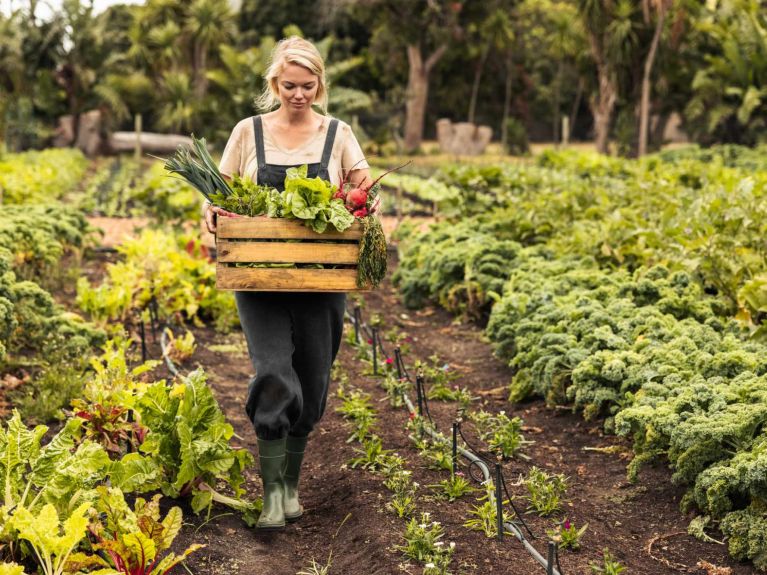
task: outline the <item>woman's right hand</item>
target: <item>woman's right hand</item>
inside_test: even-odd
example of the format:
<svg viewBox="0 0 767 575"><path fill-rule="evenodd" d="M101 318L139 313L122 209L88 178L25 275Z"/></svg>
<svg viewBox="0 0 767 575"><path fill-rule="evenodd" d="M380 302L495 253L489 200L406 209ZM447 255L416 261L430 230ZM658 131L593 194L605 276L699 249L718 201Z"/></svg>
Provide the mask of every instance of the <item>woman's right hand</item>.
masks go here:
<svg viewBox="0 0 767 575"><path fill-rule="evenodd" d="M209 204L206 209L204 215L207 228L210 233L215 234L217 227L217 216L232 217L239 217L239 215L228 211L220 207Z"/></svg>

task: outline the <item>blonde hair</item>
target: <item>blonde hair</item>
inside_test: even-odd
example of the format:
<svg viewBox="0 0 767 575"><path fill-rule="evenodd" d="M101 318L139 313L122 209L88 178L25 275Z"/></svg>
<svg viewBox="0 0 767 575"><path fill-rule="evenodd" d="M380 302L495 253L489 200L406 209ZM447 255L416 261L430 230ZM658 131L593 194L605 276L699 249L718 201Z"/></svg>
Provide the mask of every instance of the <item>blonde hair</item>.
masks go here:
<svg viewBox="0 0 767 575"><path fill-rule="evenodd" d="M266 84L263 93L256 99L256 105L262 110L270 110L279 101L278 97L279 93L277 84L278 78L287 64L296 64L302 66L318 77L318 87L314 102L326 113L328 99L324 61L316 47L310 42L297 36L292 36L279 41L271 53L270 64L264 76Z"/></svg>

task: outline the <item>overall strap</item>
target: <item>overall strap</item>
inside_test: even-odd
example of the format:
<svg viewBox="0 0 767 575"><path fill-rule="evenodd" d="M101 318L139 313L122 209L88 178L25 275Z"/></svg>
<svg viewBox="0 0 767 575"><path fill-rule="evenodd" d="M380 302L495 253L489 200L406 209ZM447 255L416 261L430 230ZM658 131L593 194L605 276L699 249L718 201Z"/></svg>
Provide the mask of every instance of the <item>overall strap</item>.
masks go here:
<svg viewBox="0 0 767 575"><path fill-rule="evenodd" d="M261 116L254 116L253 119L256 152L258 168L260 170L264 168L266 164L265 157L263 129Z"/></svg>
<svg viewBox="0 0 767 575"><path fill-rule="evenodd" d="M338 119L332 119L329 126L320 163L320 171L327 172L338 126Z"/></svg>

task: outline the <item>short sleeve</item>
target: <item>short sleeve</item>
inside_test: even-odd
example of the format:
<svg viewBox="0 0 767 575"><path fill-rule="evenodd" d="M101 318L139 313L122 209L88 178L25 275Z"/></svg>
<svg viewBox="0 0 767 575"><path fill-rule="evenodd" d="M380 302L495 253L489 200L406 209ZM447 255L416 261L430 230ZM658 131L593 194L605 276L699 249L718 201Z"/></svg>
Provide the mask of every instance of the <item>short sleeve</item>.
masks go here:
<svg viewBox="0 0 767 575"><path fill-rule="evenodd" d="M240 175L240 169L242 157L242 123L238 123L233 130L226 145L219 164L219 171L224 175L231 177L236 175Z"/></svg>
<svg viewBox="0 0 767 575"><path fill-rule="evenodd" d="M348 124L342 124L345 137L343 147L341 159L341 167L344 171L369 168L369 165L366 160L360 145Z"/></svg>

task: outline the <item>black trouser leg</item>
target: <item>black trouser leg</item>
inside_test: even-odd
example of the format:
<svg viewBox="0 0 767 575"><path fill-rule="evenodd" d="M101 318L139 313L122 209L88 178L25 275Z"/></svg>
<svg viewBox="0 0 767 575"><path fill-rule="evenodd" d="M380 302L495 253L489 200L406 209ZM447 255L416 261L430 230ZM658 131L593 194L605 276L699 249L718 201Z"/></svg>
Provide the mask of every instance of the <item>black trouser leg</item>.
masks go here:
<svg viewBox="0 0 767 575"><path fill-rule="evenodd" d="M330 369L338 351L342 335L345 293L307 293L235 292L241 324L247 339L249 351L256 375L250 382L246 410L260 439L275 439L290 435L303 437L309 434L324 412L329 382Z"/></svg>
<svg viewBox="0 0 767 575"><path fill-rule="evenodd" d="M279 293L265 292L234 292L241 324L247 340L250 357L256 374L250 381L246 405L246 411L254 427L257 437L266 440L280 439L286 436L291 426L291 422L297 419L302 409L301 387L291 362L293 350L291 313Z"/></svg>
<svg viewBox="0 0 767 575"><path fill-rule="evenodd" d="M305 437L311 432L324 413L328 393L331 368L341 343L346 295L342 293L295 293L293 300L294 322L293 339L295 347L293 355L293 367L299 378L303 400L303 408L297 420L293 422L289 435L297 437Z"/></svg>

